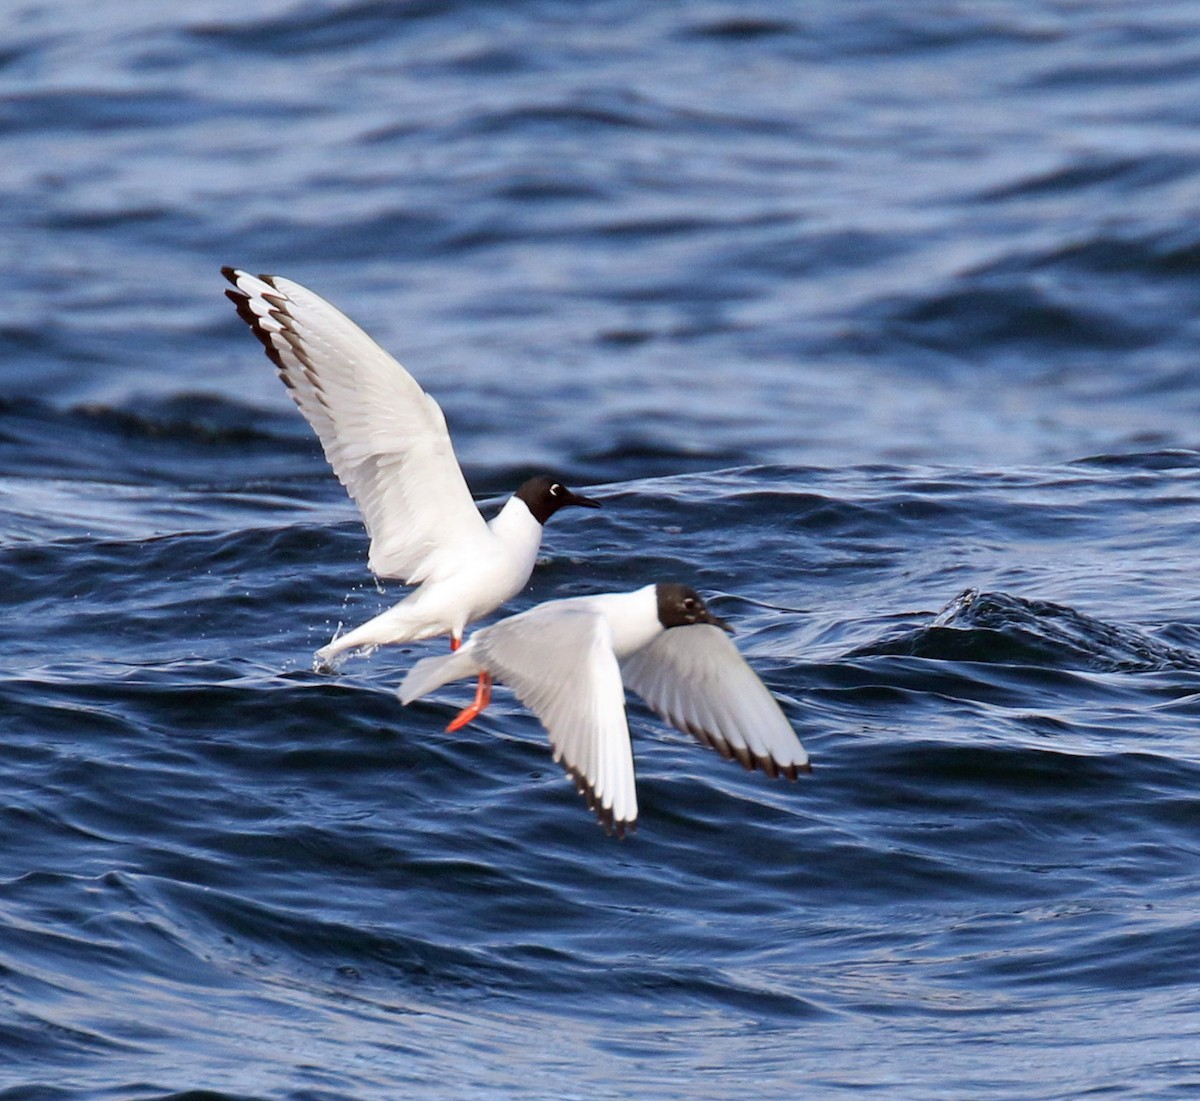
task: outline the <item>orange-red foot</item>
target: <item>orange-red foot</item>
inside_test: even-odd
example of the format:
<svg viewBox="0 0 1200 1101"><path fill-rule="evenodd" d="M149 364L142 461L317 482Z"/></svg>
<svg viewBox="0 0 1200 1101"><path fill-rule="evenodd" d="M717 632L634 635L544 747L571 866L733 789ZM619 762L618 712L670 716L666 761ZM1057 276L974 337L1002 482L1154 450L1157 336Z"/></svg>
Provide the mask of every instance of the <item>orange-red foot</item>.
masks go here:
<svg viewBox="0 0 1200 1101"><path fill-rule="evenodd" d="M461 711L457 717L447 726L446 732L454 732L471 722L475 718L487 707L490 701L492 678L488 672L481 672L478 677L476 695L471 705Z"/></svg>

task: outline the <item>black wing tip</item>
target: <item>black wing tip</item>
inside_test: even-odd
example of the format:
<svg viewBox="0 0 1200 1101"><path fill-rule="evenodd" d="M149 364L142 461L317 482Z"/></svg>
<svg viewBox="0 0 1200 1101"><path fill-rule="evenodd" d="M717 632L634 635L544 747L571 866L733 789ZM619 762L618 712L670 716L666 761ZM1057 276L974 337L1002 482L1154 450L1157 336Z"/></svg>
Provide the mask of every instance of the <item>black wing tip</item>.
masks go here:
<svg viewBox="0 0 1200 1101"><path fill-rule="evenodd" d="M238 315L248 326L254 335L263 346L268 356L282 374L285 370L285 366L273 341L272 334L261 327L260 320L250 306L248 297L243 292L235 290L226 290L225 294L233 304Z"/></svg>
<svg viewBox="0 0 1200 1101"><path fill-rule="evenodd" d="M293 384L287 376L288 369L273 338L273 334L262 327L261 319L250 306L250 295L237 284L237 277L245 273L226 265L220 271L234 286L224 290L225 295L233 304L238 315L247 325L262 345L287 385L293 388ZM287 299L272 295L261 295L271 308L271 314L286 326L290 318L286 311ZM268 276L258 276L271 287Z"/></svg>
<svg viewBox="0 0 1200 1101"><path fill-rule="evenodd" d="M234 305L239 317L258 334L260 333L259 319L250 307L249 298L245 293L239 290L227 289L224 294Z"/></svg>
<svg viewBox="0 0 1200 1101"><path fill-rule="evenodd" d="M760 771L773 779L784 777L793 781L797 780L800 774L811 774L813 770L810 762L783 764L772 757L753 754L746 746L734 747L724 738L706 729L690 723L677 722L669 717L669 722L688 733L702 744L715 751L725 760L737 760L747 771Z"/></svg>
<svg viewBox="0 0 1200 1101"><path fill-rule="evenodd" d="M604 830L607 837L614 837L621 842L628 837L632 838L636 833L636 819L630 820L615 820L610 810L597 812L597 822Z"/></svg>
<svg viewBox="0 0 1200 1101"><path fill-rule="evenodd" d="M627 820L615 818L612 808L603 806L597 798L593 787L578 769L565 765L567 774L573 782L578 793L585 799L589 810L595 814L599 825L603 828L607 836L614 836L623 841L627 835L633 835L636 831L636 818Z"/></svg>
<svg viewBox="0 0 1200 1101"><path fill-rule="evenodd" d="M813 769L811 764L808 760L783 764L770 757L757 757L758 768L773 779L783 777L790 781L796 781L802 773L807 775L812 773Z"/></svg>
<svg viewBox="0 0 1200 1101"><path fill-rule="evenodd" d="M240 269L236 268L231 265L223 265L219 270L222 275L230 282L236 284L238 277L247 275L257 279L276 289L275 282L276 276L269 273L258 273L253 275L244 269Z"/></svg>

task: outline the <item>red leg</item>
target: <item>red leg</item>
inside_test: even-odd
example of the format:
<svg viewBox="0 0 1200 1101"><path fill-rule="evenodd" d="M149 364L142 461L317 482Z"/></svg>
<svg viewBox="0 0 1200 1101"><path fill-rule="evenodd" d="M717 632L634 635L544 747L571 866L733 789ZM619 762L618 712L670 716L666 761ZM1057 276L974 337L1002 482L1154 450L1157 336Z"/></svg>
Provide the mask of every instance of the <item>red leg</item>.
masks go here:
<svg viewBox="0 0 1200 1101"><path fill-rule="evenodd" d="M479 673L476 694L473 703L463 710L459 714L446 728L446 732L454 732L471 722L475 718L487 707L490 702L492 679L491 675L487 671Z"/></svg>
<svg viewBox="0 0 1200 1101"><path fill-rule="evenodd" d="M462 644L461 637L455 635L451 635L450 644L451 651L454 652L458 650Z"/></svg>

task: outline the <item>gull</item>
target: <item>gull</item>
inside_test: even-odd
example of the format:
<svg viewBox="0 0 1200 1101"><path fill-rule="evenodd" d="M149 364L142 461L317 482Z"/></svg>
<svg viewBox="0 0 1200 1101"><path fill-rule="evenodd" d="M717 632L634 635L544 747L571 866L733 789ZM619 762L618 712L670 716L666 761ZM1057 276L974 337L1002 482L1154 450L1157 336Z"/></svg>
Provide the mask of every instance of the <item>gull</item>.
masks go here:
<svg viewBox="0 0 1200 1101"><path fill-rule="evenodd" d="M730 626L711 612L694 589L680 583L659 583L631 591L549 601L475 631L456 653L424 658L408 672L398 691L405 705L450 682L479 674L477 697L446 729L458 730L488 705L492 678L504 683L533 711L547 731L555 762L561 762L605 830L622 836L636 825L637 809L633 755L625 708L625 687L633 691L663 719L728 758L777 778L812 771L807 754L776 700L729 639Z"/></svg>
<svg viewBox="0 0 1200 1101"><path fill-rule="evenodd" d="M233 286L225 292L265 348L291 396L316 433L332 469L359 508L370 539L368 566L376 576L398 580L416 588L395 606L316 651L315 668L328 671L345 652L447 635L456 651L468 624L490 613L523 589L534 568L545 522L563 506L599 507L598 502L576 493L550 475L527 479L489 522L485 521L475 504L457 461L441 407L394 358L338 309L301 284L277 275L254 275L226 266L221 272Z"/></svg>

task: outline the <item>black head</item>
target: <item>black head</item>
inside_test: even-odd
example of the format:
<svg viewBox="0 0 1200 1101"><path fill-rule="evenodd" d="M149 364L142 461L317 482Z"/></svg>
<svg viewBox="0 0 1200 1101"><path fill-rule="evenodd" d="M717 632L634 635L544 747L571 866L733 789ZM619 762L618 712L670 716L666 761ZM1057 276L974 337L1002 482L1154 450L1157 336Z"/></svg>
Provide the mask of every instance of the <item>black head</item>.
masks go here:
<svg viewBox="0 0 1200 1101"><path fill-rule="evenodd" d="M733 634L733 628L710 611L704 601L695 590L686 585L678 583L661 583L656 586L659 620L664 628L668 628L704 623L716 626Z"/></svg>
<svg viewBox="0 0 1200 1101"><path fill-rule="evenodd" d="M530 512L539 523L544 525L551 515L563 507L576 506L600 508L599 502L575 493L559 481L551 477L543 475L529 479L520 486L514 495L526 504Z"/></svg>

